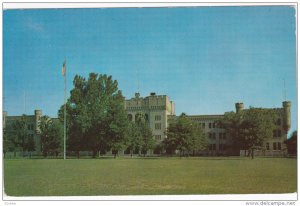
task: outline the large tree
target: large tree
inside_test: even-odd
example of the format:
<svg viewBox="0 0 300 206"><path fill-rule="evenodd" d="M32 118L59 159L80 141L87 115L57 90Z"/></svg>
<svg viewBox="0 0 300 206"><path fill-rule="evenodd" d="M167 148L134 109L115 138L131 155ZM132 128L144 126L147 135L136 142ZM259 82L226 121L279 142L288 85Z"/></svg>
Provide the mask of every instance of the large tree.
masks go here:
<svg viewBox="0 0 300 206"><path fill-rule="evenodd" d="M8 151L14 151L14 156L16 156L16 152L21 150L24 156L24 152L29 152L31 155L31 152L35 150L35 145L34 141L33 136L28 130L28 125L27 116L23 114L20 118L12 122L11 124L7 124L3 134L3 150L4 154Z"/></svg>
<svg viewBox="0 0 300 206"><path fill-rule="evenodd" d="M7 132L3 132L3 154L5 159L6 152L11 152L15 151L15 150L17 146L17 142L15 142L16 138L14 134Z"/></svg>
<svg viewBox="0 0 300 206"><path fill-rule="evenodd" d="M165 146L167 153L174 153L175 150L179 150L180 154L180 156L184 154L184 152L187 152L188 156L192 151L194 155L194 153L199 150L205 149L207 146L207 142L205 134L202 130L197 123L194 122L187 118L187 116L183 113L177 118L170 122L166 133L167 137L163 142Z"/></svg>
<svg viewBox="0 0 300 206"><path fill-rule="evenodd" d="M248 156L254 157L254 150L262 147L263 143L266 138L272 137L274 126L275 128L275 124L276 115L273 109L266 109L249 107L251 108L242 111L238 113L229 112L231 113L225 113L224 117L218 121L219 126L225 129L226 133L227 133L232 137L233 145L235 149L248 151Z"/></svg>
<svg viewBox="0 0 300 206"><path fill-rule="evenodd" d="M44 157L46 157L51 153L55 154L57 157L58 152L61 151L62 139L62 127L61 123L57 122L54 122L50 117L46 116L42 116L39 122L40 135L41 139L41 150Z"/></svg>
<svg viewBox="0 0 300 206"><path fill-rule="evenodd" d="M147 121L145 117L145 115L141 114L143 115L138 115L140 116L140 120L139 118L136 123L137 123L138 127L139 130L142 138L141 145L141 153L145 156L149 150L151 150L154 148L155 142L153 138L152 130L151 129L148 122Z"/></svg>
<svg viewBox="0 0 300 206"><path fill-rule="evenodd" d="M242 118L243 120L241 113L230 112L226 112L222 118L217 121L218 128L219 127L225 129L226 133L232 138L232 150L237 154L239 154L239 151L242 149L246 151L246 144L244 136L242 134L242 122L243 124Z"/></svg>
<svg viewBox="0 0 300 206"><path fill-rule="evenodd" d="M155 142L153 138L152 130L151 129L148 121L145 114L143 113L137 113L135 117L135 122L129 122L127 129L127 139L126 143L127 149L131 150L130 151L131 157L132 155L134 150L138 150L140 152L145 156L149 150L152 150L154 146Z"/></svg>
<svg viewBox="0 0 300 206"><path fill-rule="evenodd" d="M23 154L24 155L25 150L26 152L26 143L27 139L29 136L27 128L27 118L25 114L23 114L20 119L19 119L13 123L13 129L16 135L17 139L17 144L22 148Z"/></svg>
<svg viewBox="0 0 300 206"><path fill-rule="evenodd" d="M243 135L242 135L245 141L245 146L247 150L248 148L250 155L251 153L252 160L254 157L254 150L262 147L264 140L270 137L272 137L274 128L275 128L275 124L276 115L274 111L270 109L254 108L250 107L250 109L244 111L242 127Z"/></svg>
<svg viewBox="0 0 300 206"><path fill-rule="evenodd" d="M87 80L83 77L76 75L73 82L74 87L71 91L71 95L67 102L67 138L68 149L75 151L79 156L79 151L92 151L93 156L94 158L99 151L106 151L111 149L115 156L117 155L118 151L123 148L125 131L127 126L127 120L126 113L124 109L124 98L121 92L118 88L118 83L109 76L100 74L90 73ZM63 112L63 105L59 111L59 116L62 121L64 117Z"/></svg>
<svg viewBox="0 0 300 206"><path fill-rule="evenodd" d="M154 142L152 131L150 127L146 124L142 124L144 125L140 125L141 132L142 134L142 138L141 153L145 156L149 150L153 150L155 145L155 140Z"/></svg>
<svg viewBox="0 0 300 206"><path fill-rule="evenodd" d="M142 135L140 130L138 126L135 122L129 122L126 133L126 145L128 150L129 150L131 157L133 156L133 153L136 149L140 151L142 146Z"/></svg>

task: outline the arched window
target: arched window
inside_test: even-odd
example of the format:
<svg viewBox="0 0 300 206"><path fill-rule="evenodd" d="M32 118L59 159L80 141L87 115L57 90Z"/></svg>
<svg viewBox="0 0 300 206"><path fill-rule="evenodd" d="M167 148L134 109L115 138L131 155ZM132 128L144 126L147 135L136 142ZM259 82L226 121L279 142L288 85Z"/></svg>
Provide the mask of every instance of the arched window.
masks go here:
<svg viewBox="0 0 300 206"><path fill-rule="evenodd" d="M132 121L133 116L131 115L133 114L128 114L128 116L127 117L129 121Z"/></svg>
<svg viewBox="0 0 300 206"><path fill-rule="evenodd" d="M140 114L138 113L136 113L135 116L135 121L136 123L139 119Z"/></svg>
<svg viewBox="0 0 300 206"><path fill-rule="evenodd" d="M148 122L149 120L149 118L148 114L145 114L145 121Z"/></svg>

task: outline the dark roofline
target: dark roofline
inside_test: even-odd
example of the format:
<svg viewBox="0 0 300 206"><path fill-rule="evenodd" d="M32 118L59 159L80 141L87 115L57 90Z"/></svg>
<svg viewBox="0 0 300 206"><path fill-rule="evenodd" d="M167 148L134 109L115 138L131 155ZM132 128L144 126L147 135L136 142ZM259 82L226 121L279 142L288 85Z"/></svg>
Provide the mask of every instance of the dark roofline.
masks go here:
<svg viewBox="0 0 300 206"><path fill-rule="evenodd" d="M223 114L216 114L212 115L185 115L188 117L222 117L225 115Z"/></svg>
<svg viewBox="0 0 300 206"><path fill-rule="evenodd" d="M11 118L9 117L13 118L22 117L24 115L15 116L17 115L13 116L5 116L5 118ZM35 115L25 115L25 117L35 117Z"/></svg>

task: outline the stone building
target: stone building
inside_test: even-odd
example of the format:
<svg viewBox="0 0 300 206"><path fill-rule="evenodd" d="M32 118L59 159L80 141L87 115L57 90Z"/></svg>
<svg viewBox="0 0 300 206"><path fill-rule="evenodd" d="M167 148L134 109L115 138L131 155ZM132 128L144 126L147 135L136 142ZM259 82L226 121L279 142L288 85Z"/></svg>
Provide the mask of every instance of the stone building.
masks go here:
<svg viewBox="0 0 300 206"><path fill-rule="evenodd" d="M148 121L151 129L152 129L155 140L159 143L166 137L165 133L168 123L171 119L176 118L175 111L175 106L174 102L170 101L168 96L164 95L157 95L153 93L144 98L140 97L140 93L136 93L134 98L125 101L125 107L129 120L135 121L135 116L139 113L143 113ZM226 133L224 129L217 127L216 121L223 117L223 113L218 115L187 115L188 118L200 124L208 139L209 145L207 150L198 152L199 154L208 155L244 155L244 151L235 151L232 149L233 139ZM291 103L286 100L283 104L282 108L271 108L269 109L274 110L277 115L276 128L273 132L273 136L266 139L263 145L264 149L260 151L256 151L257 155L265 155L269 156L284 155L286 152L286 147L284 142L287 138L287 135L290 128L290 111ZM235 108L237 113L244 110L244 103L236 103Z"/></svg>
<svg viewBox="0 0 300 206"><path fill-rule="evenodd" d="M224 116L220 114L221 115L190 115L187 117L194 121L199 123L204 130L207 135L209 146L207 151L202 151L202 153L210 155L245 155L245 151L236 151L232 150L232 146L233 142L232 138L226 133L224 129L217 127L216 121ZM287 138L288 132L290 128L290 111L291 103L285 100L282 104L282 108L268 108L276 112L277 118L273 132L273 136L266 139L263 144L264 149L256 151L256 155L277 156L281 156L286 154L286 146L284 142ZM244 103L235 103L236 113L240 112L244 110Z"/></svg>
<svg viewBox="0 0 300 206"><path fill-rule="evenodd" d="M165 132L168 125L168 115L175 115L175 106L174 102L170 101L169 97L165 95L156 95L155 93L151 93L149 96L142 98L139 93L136 93L134 98L129 99L125 101L125 109L128 115L128 120L135 121L137 114L141 113L145 115L146 120L149 124L152 130L154 137L157 142L161 142L165 137Z"/></svg>
<svg viewBox="0 0 300 206"><path fill-rule="evenodd" d="M231 139L228 134L225 133L224 129L220 128L217 127L217 123L216 122L224 116L222 115L188 115L187 117L193 121L197 122L203 130L208 140L208 149L204 151L200 151L199 153L205 155L234 155L230 148L231 142L232 144Z"/></svg>
<svg viewBox="0 0 300 206"><path fill-rule="evenodd" d="M167 138L165 132L171 119L176 118L175 111L175 105L173 101L171 101L167 95L157 95L154 93L150 93L150 95L142 98L138 92L133 98L125 100L125 108L129 120L134 121L139 113L144 114L147 122L152 130L153 137L158 145L165 138ZM218 115L187 115L187 117L196 122L199 123L208 138L209 146L207 150L198 152L199 154L208 155L244 155L244 151L233 151L232 148L233 141L230 136L226 133L224 129L217 127L216 121L224 116L222 113ZM264 149L260 151L256 151L257 155L266 155L268 156L285 155L286 151L286 146L284 142L287 138L288 132L290 128L290 113L291 103L288 101L284 101L281 108L269 108L277 113L276 129L274 129L272 137L267 138L263 144ZM26 121L28 133L33 137L34 137L36 149L35 154L40 154L41 148L39 133L38 122L42 114L42 110L35 110L33 115L26 115ZM12 132L12 125L16 120L20 120L23 116L8 116L6 112L3 112L3 132ZM244 103L236 103L235 108L237 113L244 110ZM58 121L57 117L51 120Z"/></svg>
<svg viewBox="0 0 300 206"><path fill-rule="evenodd" d="M24 115L27 129L27 132L29 136L34 138L35 145L35 149L37 149L32 153L35 154L40 154L41 150L41 146L39 132L39 128L38 123L42 115L42 111L40 110L35 110L34 113L34 115ZM7 112L4 111L3 114L3 133L13 133L13 125L17 120L21 120L22 118L22 116L8 116Z"/></svg>

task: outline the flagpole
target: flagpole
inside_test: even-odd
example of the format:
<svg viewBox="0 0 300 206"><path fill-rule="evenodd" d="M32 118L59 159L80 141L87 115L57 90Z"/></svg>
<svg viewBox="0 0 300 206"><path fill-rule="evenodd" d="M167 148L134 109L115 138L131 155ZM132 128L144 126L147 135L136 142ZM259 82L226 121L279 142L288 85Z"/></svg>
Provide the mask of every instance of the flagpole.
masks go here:
<svg viewBox="0 0 300 206"><path fill-rule="evenodd" d="M65 68L64 79L64 160L66 160L66 68ZM66 67L66 59L65 61L65 67Z"/></svg>

